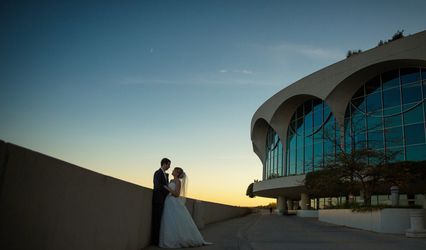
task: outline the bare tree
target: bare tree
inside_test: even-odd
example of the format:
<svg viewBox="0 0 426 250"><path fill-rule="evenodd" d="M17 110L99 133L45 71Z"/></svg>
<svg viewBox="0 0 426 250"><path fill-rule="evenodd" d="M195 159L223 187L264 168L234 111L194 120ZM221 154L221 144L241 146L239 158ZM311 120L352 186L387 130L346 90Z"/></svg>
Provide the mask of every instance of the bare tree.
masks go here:
<svg viewBox="0 0 426 250"><path fill-rule="evenodd" d="M345 137L350 140L345 142L342 138L336 138L334 131L336 131L335 124L328 129L324 129L323 136L324 140L330 142L336 150L327 154L321 170L307 174L305 181L306 187L311 190L311 194L329 194L331 197L334 189L335 196L345 194L349 196L358 191L362 191L364 198L364 205L371 205L371 197L376 190L379 184L384 181L385 176L382 171L395 157L398 152L386 152L370 146L374 145L374 141L360 140L356 138L356 133L351 132ZM324 192L312 189L314 188L324 188ZM359 127L354 130L358 131Z"/></svg>

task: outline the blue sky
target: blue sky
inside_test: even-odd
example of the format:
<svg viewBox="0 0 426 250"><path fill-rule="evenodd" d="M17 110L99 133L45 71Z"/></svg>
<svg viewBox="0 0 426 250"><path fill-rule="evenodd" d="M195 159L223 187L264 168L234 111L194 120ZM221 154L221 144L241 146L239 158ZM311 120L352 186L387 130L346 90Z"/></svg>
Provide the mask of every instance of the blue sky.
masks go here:
<svg viewBox="0 0 426 250"><path fill-rule="evenodd" d="M191 197L238 205L252 205L270 202L265 199L249 199L244 196L247 185L255 179L262 179L261 162L252 151L249 133L251 117L259 106L276 92L295 81L326 66L344 59L348 49L368 49L376 46L379 40L387 40L398 30L404 29L406 36L426 29L426 1L233 1L203 1L188 1L4 1L0 3L0 125L0 139L33 149L95 171L145 186L152 187L152 174L159 166L160 159L165 156L172 158L172 166L183 166L191 180L189 193Z"/></svg>

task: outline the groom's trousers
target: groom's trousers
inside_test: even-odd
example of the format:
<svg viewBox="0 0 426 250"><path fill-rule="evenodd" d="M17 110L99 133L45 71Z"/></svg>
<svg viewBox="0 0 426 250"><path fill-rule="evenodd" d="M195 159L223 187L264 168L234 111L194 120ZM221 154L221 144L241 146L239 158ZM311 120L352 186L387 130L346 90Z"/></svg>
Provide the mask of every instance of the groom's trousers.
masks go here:
<svg viewBox="0 0 426 250"><path fill-rule="evenodd" d="M161 221L164 205L164 203L153 203L152 206L152 218L151 243L154 245L158 245L159 243L159 235L160 231Z"/></svg>

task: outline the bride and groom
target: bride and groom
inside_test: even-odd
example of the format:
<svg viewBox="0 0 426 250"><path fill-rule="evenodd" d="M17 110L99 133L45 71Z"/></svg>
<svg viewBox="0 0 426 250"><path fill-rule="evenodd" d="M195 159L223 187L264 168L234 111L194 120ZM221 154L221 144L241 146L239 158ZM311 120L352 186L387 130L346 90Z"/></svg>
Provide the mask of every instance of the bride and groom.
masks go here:
<svg viewBox="0 0 426 250"><path fill-rule="evenodd" d="M193 247L211 244L205 241L199 231L185 205L185 199L184 197L186 189L186 175L182 168L175 167L172 172L173 180L169 181L167 170L170 168L171 161L164 157L161 161L161 168L156 171L153 179L154 185L152 203L152 225L151 240L152 244L165 248L172 248Z"/></svg>

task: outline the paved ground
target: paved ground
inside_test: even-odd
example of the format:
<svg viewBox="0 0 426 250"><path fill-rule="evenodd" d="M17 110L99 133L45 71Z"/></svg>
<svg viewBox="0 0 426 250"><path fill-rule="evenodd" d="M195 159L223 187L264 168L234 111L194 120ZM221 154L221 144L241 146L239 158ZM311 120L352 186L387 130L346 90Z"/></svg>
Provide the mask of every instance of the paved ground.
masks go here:
<svg viewBox="0 0 426 250"><path fill-rule="evenodd" d="M344 250L359 249L366 250L370 249L379 250L386 250L403 249L409 250L426 249L426 238L418 239L408 238L402 235L381 234L377 233L349 228L321 222L315 219L300 218L296 216L283 216L264 214L253 214L247 216L209 225L201 231L206 241L213 242L213 245L196 248L189 248L192 250L200 249L205 250L234 250L238 249L251 250L265 250L286 249L290 250L311 249L331 250L340 249ZM161 248L151 246L145 250L156 250Z"/></svg>

